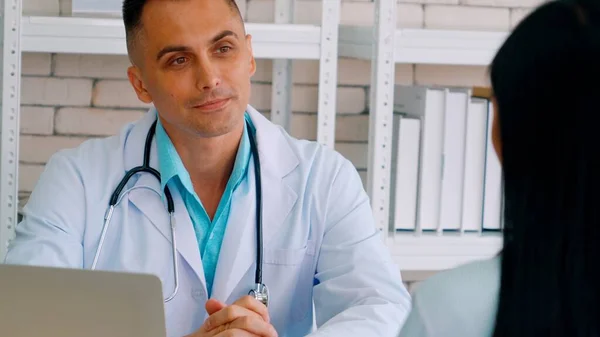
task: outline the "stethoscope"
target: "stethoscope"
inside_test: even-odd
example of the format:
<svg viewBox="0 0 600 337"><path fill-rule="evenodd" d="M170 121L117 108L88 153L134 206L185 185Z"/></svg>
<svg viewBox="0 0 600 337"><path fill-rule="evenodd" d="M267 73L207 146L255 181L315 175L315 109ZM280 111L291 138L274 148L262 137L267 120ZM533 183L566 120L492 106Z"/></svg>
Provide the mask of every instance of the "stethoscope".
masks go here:
<svg viewBox="0 0 600 337"><path fill-rule="evenodd" d="M257 241L257 249L255 279L255 283L249 294L266 306L269 304L269 292L267 286L262 283L262 252L263 248L262 235L262 193L260 163L255 139L250 127L248 122L248 131L255 170L256 197L257 203L256 215ZM150 128L147 134L144 150L143 165L133 168L127 172L116 188L111 196L108 209L104 218L104 223L100 239L91 268L95 271L104 242L106 235L114 210L125 194L136 188L131 188L121 195L122 191L130 178L136 174L144 172L151 174L159 180L161 180L160 173L149 165L151 144L155 132L157 121L155 121ZM172 243L172 254L174 269L174 289L171 295L164 299L165 303L171 301L177 294L179 287L179 265L175 232L175 222L174 203L169 188L165 186L164 192L167 202L167 210L169 214Z"/></svg>

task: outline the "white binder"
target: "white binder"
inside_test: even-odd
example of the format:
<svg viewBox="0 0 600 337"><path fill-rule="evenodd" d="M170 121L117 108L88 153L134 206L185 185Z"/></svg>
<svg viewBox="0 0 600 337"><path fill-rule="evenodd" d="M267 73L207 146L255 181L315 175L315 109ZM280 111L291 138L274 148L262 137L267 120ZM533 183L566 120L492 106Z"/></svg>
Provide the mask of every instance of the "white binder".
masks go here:
<svg viewBox="0 0 600 337"><path fill-rule="evenodd" d="M420 142L420 166L418 182L417 211L417 230L430 231L438 230L439 226L440 202L444 121L445 96L443 89L430 88L417 86L396 86L394 97L394 110L407 116L420 119L421 129Z"/></svg>
<svg viewBox="0 0 600 337"><path fill-rule="evenodd" d="M487 101L479 98L471 98L468 105L466 132L465 151L464 180L463 184L462 227L462 231L467 232L480 232L482 228L484 188L486 150L487 138L487 124L488 116Z"/></svg>
<svg viewBox="0 0 600 337"><path fill-rule="evenodd" d="M494 112L493 105L491 102L487 103L487 132L485 168L484 190L483 225L483 229L492 230L501 230L502 190L502 172L501 165L492 143L492 131Z"/></svg>
<svg viewBox="0 0 600 337"><path fill-rule="evenodd" d="M468 93L466 90L457 90L447 89L446 92L444 125L443 166L441 192L440 217L440 230L461 230L462 214L465 155L465 136Z"/></svg>
<svg viewBox="0 0 600 337"><path fill-rule="evenodd" d="M406 117L399 114L395 114L394 119L392 155L391 198L393 208L390 213L390 224L392 230L399 231L407 230L413 232L416 228L417 206L417 197L419 162L420 120L416 118Z"/></svg>

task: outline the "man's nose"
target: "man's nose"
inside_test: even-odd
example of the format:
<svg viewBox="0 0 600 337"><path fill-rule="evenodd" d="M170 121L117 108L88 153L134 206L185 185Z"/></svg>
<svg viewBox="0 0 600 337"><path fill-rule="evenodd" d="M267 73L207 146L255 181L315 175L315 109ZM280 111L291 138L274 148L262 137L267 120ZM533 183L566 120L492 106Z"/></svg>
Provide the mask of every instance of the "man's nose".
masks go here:
<svg viewBox="0 0 600 337"><path fill-rule="evenodd" d="M213 89L219 86L221 81L220 77L219 72L215 64L209 60L203 60L198 63L197 70L197 85L198 89L204 91Z"/></svg>

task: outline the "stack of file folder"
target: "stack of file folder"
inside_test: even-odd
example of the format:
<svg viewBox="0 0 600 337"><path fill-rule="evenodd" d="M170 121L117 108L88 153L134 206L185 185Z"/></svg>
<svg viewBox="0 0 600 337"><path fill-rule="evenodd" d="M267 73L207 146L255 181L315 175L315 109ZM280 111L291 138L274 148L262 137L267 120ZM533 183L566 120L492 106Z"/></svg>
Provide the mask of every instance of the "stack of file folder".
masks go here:
<svg viewBox="0 0 600 337"><path fill-rule="evenodd" d="M491 133L494 111L490 99L473 96L473 89L424 87L420 86L396 86L394 96L394 120L392 157L390 230L423 233L431 232L441 234L451 232L462 233L469 232L500 231L502 227L502 168L492 144Z"/></svg>

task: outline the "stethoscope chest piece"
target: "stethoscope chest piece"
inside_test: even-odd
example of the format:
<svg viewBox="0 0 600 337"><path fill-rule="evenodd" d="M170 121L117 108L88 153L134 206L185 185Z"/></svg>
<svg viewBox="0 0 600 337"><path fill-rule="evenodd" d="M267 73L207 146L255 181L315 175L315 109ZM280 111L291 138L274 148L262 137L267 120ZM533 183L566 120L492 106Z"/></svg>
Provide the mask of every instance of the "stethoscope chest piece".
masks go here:
<svg viewBox="0 0 600 337"><path fill-rule="evenodd" d="M269 291L267 286L263 284L255 284L254 289L250 290L249 295L253 297L262 303L267 307L268 307L269 303Z"/></svg>

